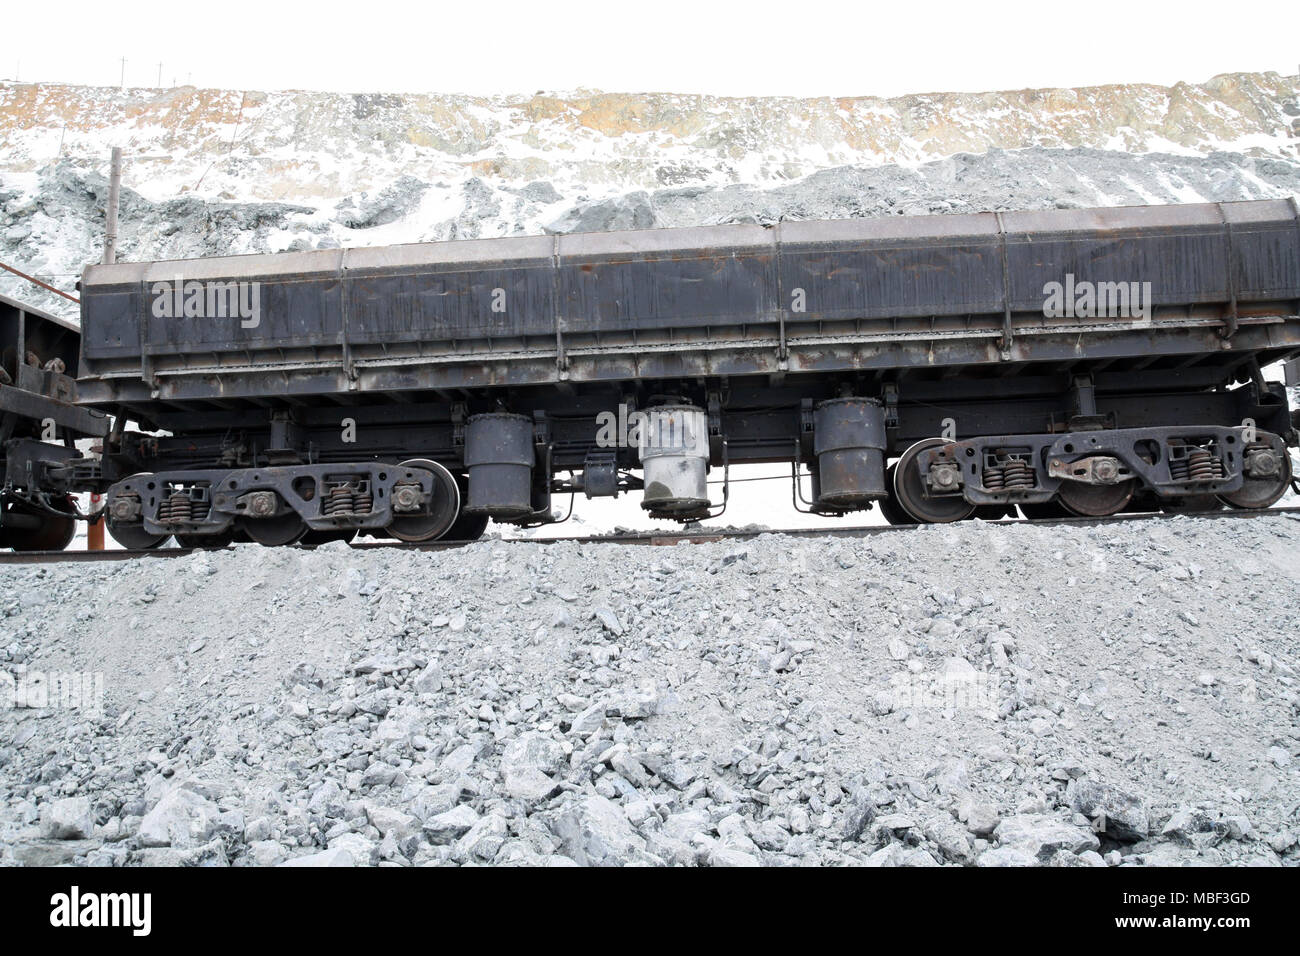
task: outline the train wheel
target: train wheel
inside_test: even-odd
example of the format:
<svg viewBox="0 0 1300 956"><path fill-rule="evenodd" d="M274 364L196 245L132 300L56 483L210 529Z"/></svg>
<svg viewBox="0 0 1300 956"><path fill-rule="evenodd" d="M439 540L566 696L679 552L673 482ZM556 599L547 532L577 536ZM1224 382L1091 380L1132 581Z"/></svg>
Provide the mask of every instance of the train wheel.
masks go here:
<svg viewBox="0 0 1300 956"><path fill-rule="evenodd" d="M1074 481L1062 481L1058 495L1061 504L1075 515L1086 517L1103 517L1113 515L1121 511L1131 500L1137 487L1136 478L1114 484L1090 484Z"/></svg>
<svg viewBox="0 0 1300 956"><path fill-rule="evenodd" d="M170 539L171 535L155 535L147 533L142 524L116 524L110 521L105 524L109 533L117 543L127 550L153 550L160 547Z"/></svg>
<svg viewBox="0 0 1300 956"><path fill-rule="evenodd" d="M141 524L114 524L110 521L106 526L110 536L127 550L152 550L160 547L170 539L171 535L155 535L147 533Z"/></svg>
<svg viewBox="0 0 1300 956"><path fill-rule="evenodd" d="M489 522L489 516L468 514L462 511L450 528L442 537L450 541L471 541L478 540L485 532Z"/></svg>
<svg viewBox="0 0 1300 956"><path fill-rule="evenodd" d="M1226 505L1239 510L1259 510L1269 507L1282 497L1291 485L1293 474L1290 455L1284 450L1280 457L1281 466L1278 475L1266 478L1245 477L1242 488L1234 492L1222 494L1218 496Z"/></svg>
<svg viewBox="0 0 1300 956"><path fill-rule="evenodd" d="M443 465L428 459L413 459L402 462L399 467L405 468L418 468L431 472L434 477L434 493L430 514L412 515L395 517L385 530L393 537L408 542L418 542L434 540L444 536L455 524L460 513L461 495L456 480Z"/></svg>
<svg viewBox="0 0 1300 956"><path fill-rule="evenodd" d="M931 438L916 442L903 453L896 465L893 484L899 506L916 521L923 523L946 523L970 518L977 506L969 503L961 496L939 497L931 498L926 496L923 481L915 462L922 451L948 443L947 439Z"/></svg>
<svg viewBox="0 0 1300 956"><path fill-rule="evenodd" d="M266 547L278 547L296 543L307 533L308 528L296 512L289 512L278 516L267 518L250 518L242 516L236 519L240 530L246 534L253 541Z"/></svg>
<svg viewBox="0 0 1300 956"><path fill-rule="evenodd" d="M467 476L457 474L456 479L462 507L455 522L441 538L450 541L471 541L478 540L484 534L489 523L489 516L467 514L462 508L468 497L468 483Z"/></svg>
<svg viewBox="0 0 1300 956"><path fill-rule="evenodd" d="M890 465L885 474L886 487L889 491L887 497L880 499L877 503L882 515L889 524L897 526L915 524L915 520L904 510L898 502L893 491L896 465Z"/></svg>
<svg viewBox="0 0 1300 956"><path fill-rule="evenodd" d="M162 546L171 539L171 535L156 535L146 532L142 523L115 522L108 516L104 523L110 536L125 549L138 551L153 550ZM134 476L137 479L152 477L152 473L140 473Z"/></svg>
<svg viewBox="0 0 1300 956"><path fill-rule="evenodd" d="M18 528L11 526L5 529L7 546L16 551L24 552L47 551L60 551L65 549L75 536L76 523L74 518L57 516L35 508L19 506L15 508L11 505L8 511L36 518L41 522L36 528ZM69 510L75 506L69 501L65 503Z"/></svg>

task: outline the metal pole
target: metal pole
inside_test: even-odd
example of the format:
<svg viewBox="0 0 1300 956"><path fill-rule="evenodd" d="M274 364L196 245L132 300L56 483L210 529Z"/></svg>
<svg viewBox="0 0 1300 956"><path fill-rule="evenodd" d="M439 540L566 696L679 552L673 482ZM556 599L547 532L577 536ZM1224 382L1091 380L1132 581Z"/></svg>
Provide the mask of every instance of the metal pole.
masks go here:
<svg viewBox="0 0 1300 956"><path fill-rule="evenodd" d="M113 147L111 154L111 164L108 201L106 211L106 231L103 258L104 264L113 264L116 260L116 246L118 227L118 213L121 170L121 148Z"/></svg>
<svg viewBox="0 0 1300 956"><path fill-rule="evenodd" d="M63 291L28 274L23 272L12 266L0 261L0 268L32 283L46 290L61 296L75 303L79 303L79 298Z"/></svg>
<svg viewBox="0 0 1300 956"><path fill-rule="evenodd" d="M118 226L118 214L121 172L121 148L113 147L111 155L111 162L109 192L106 214L106 230L103 260L106 265L116 262L116 245ZM104 522L102 518L89 524L87 531L87 550L92 551L103 551L105 544L105 533ZM91 507L95 510L103 501L98 494L91 494Z"/></svg>
<svg viewBox="0 0 1300 956"><path fill-rule="evenodd" d="M101 518L87 524L87 551L103 551L105 547L105 529L104 522ZM97 510L102 504L103 496L97 493L91 493L90 498L91 511Z"/></svg>

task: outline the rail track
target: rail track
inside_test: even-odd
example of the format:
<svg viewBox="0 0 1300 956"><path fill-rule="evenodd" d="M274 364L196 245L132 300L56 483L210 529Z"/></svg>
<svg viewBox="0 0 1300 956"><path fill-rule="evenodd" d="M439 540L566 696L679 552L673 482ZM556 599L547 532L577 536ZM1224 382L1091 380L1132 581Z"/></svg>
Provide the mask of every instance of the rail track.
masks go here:
<svg viewBox="0 0 1300 956"><path fill-rule="evenodd" d="M743 541L770 534L807 538L826 537L857 538L913 530L934 525L884 525L829 528L696 530L546 538L514 538L496 539L505 543L527 543L547 545L562 543L674 546L683 543L710 543L732 540ZM1163 521L1191 518L1214 520L1232 520L1281 515L1300 519L1300 506L1255 510L1228 510L1190 514L1144 513L1091 518L1009 519L987 522L992 525L1091 526L1140 521ZM115 562L140 558L158 559L182 557L198 551L225 550L172 547L145 550L0 552L0 565ZM351 549L359 551L394 549L432 552L462 548L478 541L443 541L409 543L393 540L378 540L351 544ZM312 550L320 546L290 545L293 550Z"/></svg>

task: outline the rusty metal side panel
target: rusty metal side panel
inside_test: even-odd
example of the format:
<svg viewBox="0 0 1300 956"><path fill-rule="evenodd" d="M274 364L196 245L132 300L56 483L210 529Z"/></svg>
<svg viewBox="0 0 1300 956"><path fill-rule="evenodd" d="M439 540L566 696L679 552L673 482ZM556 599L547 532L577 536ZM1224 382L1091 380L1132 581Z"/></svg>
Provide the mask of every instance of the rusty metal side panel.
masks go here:
<svg viewBox="0 0 1300 956"><path fill-rule="evenodd" d="M414 244L348 250L343 261L348 342L358 346L412 343L428 344L432 352L456 350L448 343L554 333L552 268L555 243L551 237L512 237L499 239Z"/></svg>
<svg viewBox="0 0 1300 956"><path fill-rule="evenodd" d="M87 360L140 359L140 324L149 312L142 283L146 264L132 263L110 267L88 266L83 275L80 307L82 334L81 356L83 363L82 376L92 375L92 367L84 364Z"/></svg>
<svg viewBox="0 0 1300 956"><path fill-rule="evenodd" d="M972 238L945 240L840 244L781 244L780 294L790 323L851 319L884 320L909 317L998 312L1002 311L1002 271L999 245L995 240ZM805 311L796 311L801 289Z"/></svg>
<svg viewBox="0 0 1300 956"><path fill-rule="evenodd" d="M710 252L705 251L666 258L631 260L562 262L559 272L559 297L563 331L576 333L732 326L775 321L776 306L770 254Z"/></svg>
<svg viewBox="0 0 1300 956"><path fill-rule="evenodd" d="M352 276L347 277L348 341L357 346L415 342L434 343L554 333L550 260L540 264L518 264L479 268L409 270L401 273Z"/></svg>
<svg viewBox="0 0 1300 956"><path fill-rule="evenodd" d="M343 316L338 265L342 254L335 250L326 256L315 252L305 263L299 256L251 257L91 267L83 281L82 316L85 329L83 355L89 370L99 361L150 356L184 356L196 353L242 352L337 345L342 342ZM237 303L223 295L220 313L212 312L208 288L229 283L243 288L247 303L256 307L247 317L231 309ZM197 283L203 303L201 314L186 315L190 284ZM256 267L269 268L277 258L283 260L284 271L273 273L258 272Z"/></svg>
<svg viewBox="0 0 1300 956"><path fill-rule="evenodd" d="M762 373L789 354L791 372L998 361L989 330L1001 328L1008 287L1017 342L1002 360L1043 361L1054 346L1035 341L1057 326L1041 317L1047 282L1150 282L1155 305L1190 307L1238 302L1300 301L1300 224L1289 202L1246 203L807 223L506 239L88 268L83 284L84 376L90 381L115 373L114 391L156 374L163 394L229 396L260 377L281 383L272 393L330 392L361 364L394 363L363 374L379 387L425 387L459 378L466 386L499 387L556 375L567 360L574 379ZM259 282L259 321L251 328L236 318L165 318L153 314L154 282L184 280ZM1201 333L1180 336L1177 309L1146 337L1144 348L1202 350ZM1108 357L1103 321L1071 338L1073 358Z"/></svg>
<svg viewBox="0 0 1300 956"><path fill-rule="evenodd" d="M1046 284L1065 283L1070 275L1075 283L1150 283L1151 302L1156 305L1186 305L1228 301L1227 245L1221 227L1197 227L1176 232L1094 234L1090 233L1049 235L1033 234L1008 235L1007 251L1012 310L1042 313Z"/></svg>
<svg viewBox="0 0 1300 956"><path fill-rule="evenodd" d="M1267 222L1246 222L1232 225L1233 266L1238 300L1242 302L1300 298L1300 221L1290 223L1275 220Z"/></svg>
<svg viewBox="0 0 1300 956"><path fill-rule="evenodd" d="M147 353L151 355L186 355L192 353L318 347L341 344L343 328L341 282L337 276L285 276L260 284L257 291L258 309L255 326L244 327L241 316L159 317L150 310L147 314ZM147 288L142 290L147 302L152 302L155 295Z"/></svg>

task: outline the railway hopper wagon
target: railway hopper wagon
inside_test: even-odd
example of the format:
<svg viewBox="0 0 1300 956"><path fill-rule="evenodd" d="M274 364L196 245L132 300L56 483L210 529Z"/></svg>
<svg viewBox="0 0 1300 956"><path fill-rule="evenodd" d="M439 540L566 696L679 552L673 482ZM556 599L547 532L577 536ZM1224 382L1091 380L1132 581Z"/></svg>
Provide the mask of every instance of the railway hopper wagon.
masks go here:
<svg viewBox="0 0 1300 956"><path fill-rule="evenodd" d="M73 493L94 476L85 474L88 462L75 447L78 440L103 438L110 428L106 414L77 405L76 373L79 360L79 331L76 324L5 296L0 296L0 477L0 547L24 551L61 550L72 541L79 513Z"/></svg>
<svg viewBox="0 0 1300 956"><path fill-rule="evenodd" d="M99 466L111 533L126 546L219 543L240 535L268 545L370 534L412 541L477 537L490 520L527 526L556 520L555 497L637 495L649 517L695 522L725 509L732 465L788 464L792 508L834 517L879 507L892 522L940 522L1017 513L1103 515L1129 510L1267 508L1290 487L1296 430L1283 385L1267 380L1265 368L1300 355L1300 216L1294 201L1269 201L803 222L476 240L88 267L82 281L81 402L116 415Z"/></svg>

